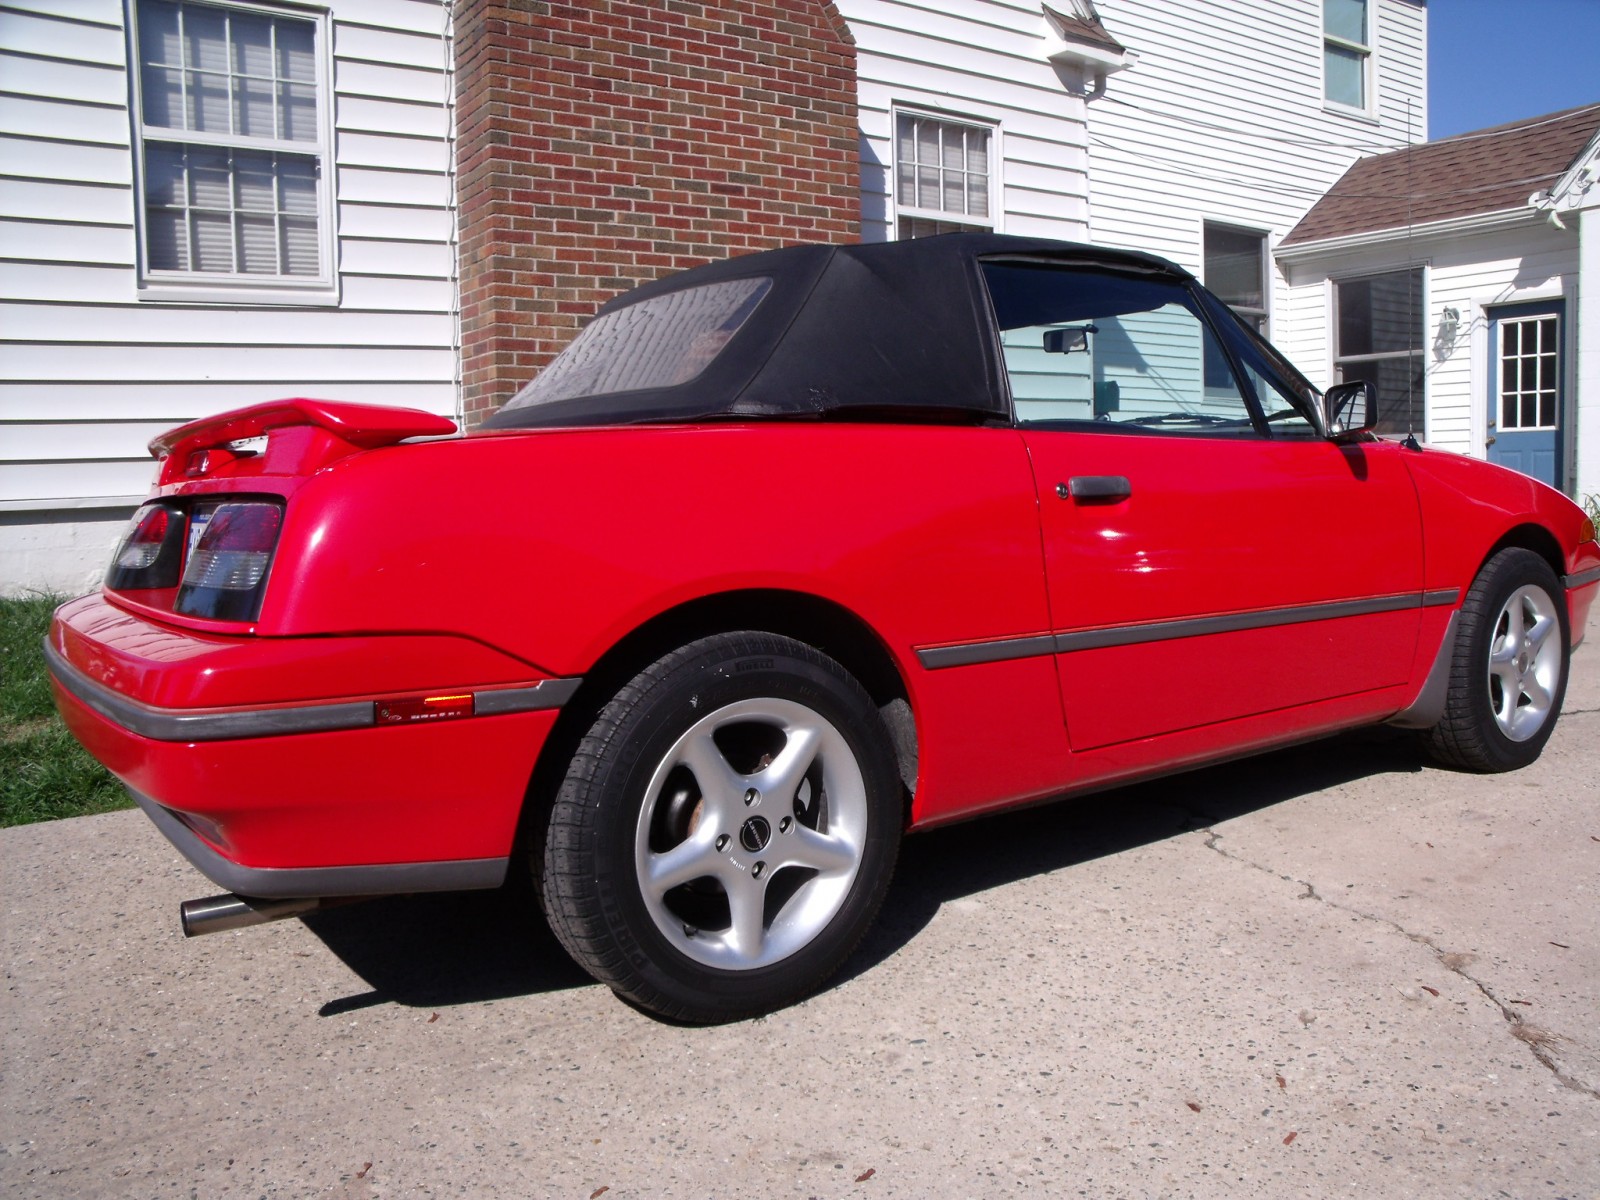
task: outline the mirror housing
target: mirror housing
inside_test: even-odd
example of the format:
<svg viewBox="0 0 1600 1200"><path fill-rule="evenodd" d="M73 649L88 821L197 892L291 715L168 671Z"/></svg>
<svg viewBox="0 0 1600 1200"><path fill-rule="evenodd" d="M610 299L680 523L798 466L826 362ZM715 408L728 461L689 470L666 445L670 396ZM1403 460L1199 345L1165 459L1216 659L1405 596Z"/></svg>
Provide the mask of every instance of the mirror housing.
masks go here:
<svg viewBox="0 0 1600 1200"><path fill-rule="evenodd" d="M1375 385L1369 380L1356 380L1333 385L1323 394L1323 409L1326 428L1330 437L1341 439L1371 430L1378 421L1378 405Z"/></svg>
<svg viewBox="0 0 1600 1200"><path fill-rule="evenodd" d="M1097 327L1090 324L1046 330L1043 335L1042 348L1047 353L1087 353L1090 347L1089 335L1099 332Z"/></svg>

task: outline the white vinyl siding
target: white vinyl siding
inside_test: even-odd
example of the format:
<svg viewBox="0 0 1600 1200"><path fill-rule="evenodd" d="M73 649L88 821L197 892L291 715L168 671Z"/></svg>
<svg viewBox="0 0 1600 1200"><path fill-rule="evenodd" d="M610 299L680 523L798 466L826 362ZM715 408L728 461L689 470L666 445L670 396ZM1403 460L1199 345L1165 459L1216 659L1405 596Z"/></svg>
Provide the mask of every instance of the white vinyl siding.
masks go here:
<svg viewBox="0 0 1600 1200"><path fill-rule="evenodd" d="M1083 98L1068 89L1044 54L1045 24L1040 4L1007 0L837 0L857 44L858 116L861 134L862 240L879 241L895 236L895 112L911 111L992 128L990 163L993 226L1004 233L1082 240L1087 230L1087 161Z"/></svg>
<svg viewBox="0 0 1600 1200"><path fill-rule="evenodd" d="M434 0L335 0L326 8L331 47L329 97L335 134L328 173L338 189L329 223L339 299L337 308L140 301L126 9L115 0L30 0L0 16L0 290L0 511L13 513L0 531L0 587L84 587L103 567L117 523L93 523L94 509L126 511L147 490L155 469L145 447L154 430L235 407L292 395L410 406L458 416L448 10ZM78 512L93 536L62 559L64 539L19 524L34 512L54 526ZM25 547L47 543L56 548L32 557ZM315 8L284 6L284 13L315 13Z"/></svg>
<svg viewBox="0 0 1600 1200"><path fill-rule="evenodd" d="M1321 0L1282 4L1258 0L1222 6L1206 0L1098 0L1097 7L1110 33L1140 56L1137 65L1110 77L1106 97L1090 102L1091 236L1096 243L1151 251L1202 274L1204 229L1207 223L1265 232L1269 252L1358 157L1423 141L1426 128L1424 53L1426 9L1414 0L1368 0L1375 32L1376 121L1330 110L1322 98L1323 36ZM1271 338L1318 383L1326 377L1326 311L1290 304L1282 272L1272 263L1265 307L1271 314Z"/></svg>
<svg viewBox="0 0 1600 1200"><path fill-rule="evenodd" d="M1398 235L1374 246L1297 261L1290 269L1289 305L1296 311L1296 328L1329 330L1324 338L1305 338L1296 349L1296 362L1320 385L1333 380L1333 280L1376 274L1410 263L1426 265L1422 340L1427 405L1426 440L1445 449L1484 457L1491 353L1487 314L1499 305L1565 298L1572 312L1577 291L1579 249L1568 232L1554 230L1530 211L1525 222L1513 228L1467 236ZM1441 331L1446 307L1458 313L1454 329Z"/></svg>

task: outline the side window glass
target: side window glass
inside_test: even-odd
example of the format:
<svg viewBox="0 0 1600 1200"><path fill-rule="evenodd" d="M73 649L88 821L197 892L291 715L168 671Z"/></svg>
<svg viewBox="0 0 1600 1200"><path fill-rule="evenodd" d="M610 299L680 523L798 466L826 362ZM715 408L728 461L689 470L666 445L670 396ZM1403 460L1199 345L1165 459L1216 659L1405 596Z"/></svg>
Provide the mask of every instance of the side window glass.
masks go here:
<svg viewBox="0 0 1600 1200"><path fill-rule="evenodd" d="M1223 321L1232 321L1235 326L1234 343L1246 381L1255 395L1271 436L1275 438L1320 439L1323 435L1310 413L1319 403L1316 391L1282 355L1264 339L1248 318L1235 310L1223 308Z"/></svg>
<svg viewBox="0 0 1600 1200"><path fill-rule="evenodd" d="M1183 434L1253 435L1251 412L1208 325L1200 317L1186 288L1175 283L1107 272L1023 262L985 262L984 273L999 326L1002 354L1019 422L1085 422L1092 428L1138 428Z"/></svg>
<svg viewBox="0 0 1600 1200"><path fill-rule="evenodd" d="M1274 379L1266 377L1246 360L1244 372L1259 401L1272 436L1276 438L1309 438L1320 439L1322 435L1291 396Z"/></svg>

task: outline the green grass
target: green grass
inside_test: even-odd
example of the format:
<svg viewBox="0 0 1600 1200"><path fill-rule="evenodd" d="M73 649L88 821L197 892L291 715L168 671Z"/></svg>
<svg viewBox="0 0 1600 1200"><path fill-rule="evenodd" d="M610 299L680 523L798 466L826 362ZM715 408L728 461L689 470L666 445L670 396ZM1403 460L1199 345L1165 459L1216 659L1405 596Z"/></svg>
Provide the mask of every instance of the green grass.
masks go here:
<svg viewBox="0 0 1600 1200"><path fill-rule="evenodd" d="M0 827L125 808L132 804L119 783L75 742L54 710L41 644L59 597L35 596L16 599L0 599Z"/></svg>

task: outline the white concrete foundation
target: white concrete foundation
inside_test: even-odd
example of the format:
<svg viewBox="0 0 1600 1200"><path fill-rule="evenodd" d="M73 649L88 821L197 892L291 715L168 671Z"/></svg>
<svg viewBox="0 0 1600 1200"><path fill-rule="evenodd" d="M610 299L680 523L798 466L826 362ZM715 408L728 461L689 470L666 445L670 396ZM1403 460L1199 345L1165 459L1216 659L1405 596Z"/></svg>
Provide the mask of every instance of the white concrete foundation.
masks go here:
<svg viewBox="0 0 1600 1200"><path fill-rule="evenodd" d="M89 510L0 512L0 596L10 597L36 593L70 596L88 593L98 586L113 552L134 510L133 506Z"/></svg>

